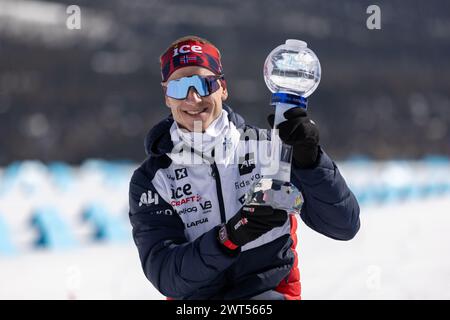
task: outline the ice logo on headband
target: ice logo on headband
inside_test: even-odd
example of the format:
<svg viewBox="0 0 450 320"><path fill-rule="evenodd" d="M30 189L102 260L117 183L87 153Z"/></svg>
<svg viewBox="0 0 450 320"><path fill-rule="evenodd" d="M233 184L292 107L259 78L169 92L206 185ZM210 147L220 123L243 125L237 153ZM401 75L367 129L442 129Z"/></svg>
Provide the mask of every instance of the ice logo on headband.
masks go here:
<svg viewBox="0 0 450 320"><path fill-rule="evenodd" d="M186 44L179 47L180 48L176 47L174 48L173 57L177 56L179 54L185 54L193 52L195 53L202 54L202 47L198 45L190 45Z"/></svg>

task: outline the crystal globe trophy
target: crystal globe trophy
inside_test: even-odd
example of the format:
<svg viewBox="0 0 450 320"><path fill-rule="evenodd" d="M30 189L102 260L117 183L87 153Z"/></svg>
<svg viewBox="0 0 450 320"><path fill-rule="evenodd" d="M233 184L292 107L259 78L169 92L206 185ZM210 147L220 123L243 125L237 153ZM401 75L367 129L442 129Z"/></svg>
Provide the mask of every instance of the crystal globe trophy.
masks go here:
<svg viewBox="0 0 450 320"><path fill-rule="evenodd" d="M312 94L319 84L321 75L321 68L319 60L313 51L309 49L304 41L289 39L284 44L277 47L267 56L264 66L264 77L266 85L272 93L271 103L275 108L274 129L277 125L286 120L283 113L292 108L302 108L307 109L307 97ZM251 186L245 197L245 205L268 205L275 209L284 210L291 214L299 214L303 203L303 197L299 189L290 182L292 157L292 146L283 143L279 137L276 130L273 129L271 139L274 146L278 144L279 148L272 148L271 158L277 165L276 173L270 170L270 174L265 174L262 168L263 177Z"/></svg>

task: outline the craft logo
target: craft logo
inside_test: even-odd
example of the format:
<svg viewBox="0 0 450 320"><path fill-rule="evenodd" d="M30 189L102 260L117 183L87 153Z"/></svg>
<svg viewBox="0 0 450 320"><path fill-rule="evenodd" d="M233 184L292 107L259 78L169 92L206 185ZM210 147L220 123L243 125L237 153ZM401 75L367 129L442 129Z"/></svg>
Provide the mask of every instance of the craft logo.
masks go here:
<svg viewBox="0 0 450 320"><path fill-rule="evenodd" d="M193 196L189 196L191 197L184 198L180 200L172 200L170 204L171 206L176 207L189 203L197 202L201 201L201 196L199 195L195 195Z"/></svg>

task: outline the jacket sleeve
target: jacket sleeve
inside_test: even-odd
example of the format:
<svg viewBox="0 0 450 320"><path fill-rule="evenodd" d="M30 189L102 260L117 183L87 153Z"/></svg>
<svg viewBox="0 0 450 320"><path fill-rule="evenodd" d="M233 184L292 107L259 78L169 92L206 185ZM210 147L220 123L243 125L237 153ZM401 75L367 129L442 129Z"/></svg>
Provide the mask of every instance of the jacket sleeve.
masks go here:
<svg viewBox="0 0 450 320"><path fill-rule="evenodd" d="M360 227L359 211L360 212L358 203L354 195L348 187L344 179L340 173L336 165L324 151L320 146L317 166L311 169L301 169L292 164L291 182L301 190L304 198L304 203L300 214L303 221L312 229L328 237L339 240L350 240L355 236Z"/></svg>
<svg viewBox="0 0 450 320"><path fill-rule="evenodd" d="M171 206L161 198L149 179L138 169L134 173L130 183L129 200L130 209L129 216L133 231L133 238L138 249L143 271L151 283L165 296L177 299L190 296L195 290L207 285L216 278L236 260L239 255L233 257L226 254L222 249L216 238L218 228L213 228L192 242L188 242L184 233L184 226L182 220Z"/></svg>

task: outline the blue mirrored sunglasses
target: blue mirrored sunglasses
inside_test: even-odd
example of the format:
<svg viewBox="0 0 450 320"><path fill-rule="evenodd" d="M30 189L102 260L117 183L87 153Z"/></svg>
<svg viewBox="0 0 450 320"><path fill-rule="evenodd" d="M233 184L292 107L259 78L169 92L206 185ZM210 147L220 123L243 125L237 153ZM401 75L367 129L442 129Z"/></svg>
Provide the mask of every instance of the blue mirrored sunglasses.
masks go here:
<svg viewBox="0 0 450 320"><path fill-rule="evenodd" d="M220 86L219 82L217 80L225 78L223 74L219 75L203 76L195 75L187 77L184 77L170 81L166 84L162 84L165 94L169 97L180 100L184 100L188 95L188 93L191 87L195 88L196 92L202 97L208 96L218 90Z"/></svg>

